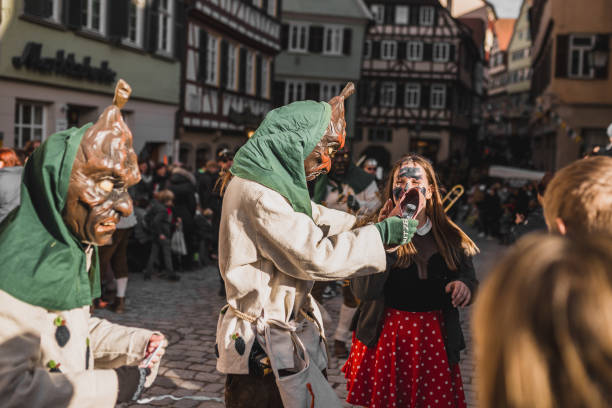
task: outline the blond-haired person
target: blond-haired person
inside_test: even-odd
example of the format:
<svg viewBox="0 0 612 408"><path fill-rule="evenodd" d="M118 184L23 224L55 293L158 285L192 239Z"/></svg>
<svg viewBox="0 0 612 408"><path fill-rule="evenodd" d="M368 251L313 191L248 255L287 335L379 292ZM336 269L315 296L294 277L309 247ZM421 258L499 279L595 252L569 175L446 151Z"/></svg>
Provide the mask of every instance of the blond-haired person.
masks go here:
<svg viewBox="0 0 612 408"><path fill-rule="evenodd" d="M606 233L612 233L612 157L598 156L576 161L557 172L547 188L543 202L544 214L549 231L563 234L586 234L599 231Z"/></svg>
<svg viewBox="0 0 612 408"><path fill-rule="evenodd" d="M548 408L611 407L612 401L612 238L595 234L565 237L558 235L535 234L523 238L500 262L483 288L476 302L474 319L476 362L480 408Z"/></svg>

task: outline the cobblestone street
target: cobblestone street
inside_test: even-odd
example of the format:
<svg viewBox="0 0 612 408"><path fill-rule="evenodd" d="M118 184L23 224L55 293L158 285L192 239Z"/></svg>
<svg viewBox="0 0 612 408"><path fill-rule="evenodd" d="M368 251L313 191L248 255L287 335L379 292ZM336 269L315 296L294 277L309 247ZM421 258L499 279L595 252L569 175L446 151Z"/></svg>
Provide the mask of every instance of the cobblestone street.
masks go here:
<svg viewBox="0 0 612 408"><path fill-rule="evenodd" d="M96 310L96 315L118 323L159 330L167 336L169 343L155 384L143 394L142 398L168 394L176 396L192 395L222 398L225 378L215 368L216 361L214 350L216 325L219 311L225 303L225 298L218 295L219 282L216 268L209 267L198 271L182 273L180 282L174 283L154 278L150 281L144 281L141 274L131 274L128 288L126 313L120 316L105 310ZM462 323L468 347L462 356L461 369L468 406L475 407L474 373L473 353L469 325L471 307L462 312ZM477 275L482 282L493 262L498 259L504 248L491 241L476 239L482 253L475 260ZM339 370L344 362L332 357L328 373L329 379L338 394L343 400L346 394L344 377ZM223 407L221 403L210 401L205 402L190 400L174 401L167 399L152 402L150 406L201 407ZM323 303L334 319L333 327L326 327L327 336L333 335L342 297L337 296ZM477 233L467 230L469 235L475 239Z"/></svg>

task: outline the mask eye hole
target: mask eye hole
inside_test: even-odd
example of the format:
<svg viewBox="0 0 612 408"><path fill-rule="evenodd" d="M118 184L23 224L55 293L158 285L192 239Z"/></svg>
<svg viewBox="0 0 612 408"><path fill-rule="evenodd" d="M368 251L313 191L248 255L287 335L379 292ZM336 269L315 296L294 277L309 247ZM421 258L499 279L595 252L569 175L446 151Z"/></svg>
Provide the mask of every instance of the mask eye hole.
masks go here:
<svg viewBox="0 0 612 408"><path fill-rule="evenodd" d="M112 191L114 187L114 183L112 181L108 180L103 180L98 183L98 187L102 190L108 193Z"/></svg>

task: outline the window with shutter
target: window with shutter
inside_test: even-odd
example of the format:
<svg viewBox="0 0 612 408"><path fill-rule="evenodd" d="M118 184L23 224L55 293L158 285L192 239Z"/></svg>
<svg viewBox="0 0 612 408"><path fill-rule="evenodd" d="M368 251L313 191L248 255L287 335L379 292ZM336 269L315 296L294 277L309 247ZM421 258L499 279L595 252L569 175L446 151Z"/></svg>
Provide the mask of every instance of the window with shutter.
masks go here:
<svg viewBox="0 0 612 408"><path fill-rule="evenodd" d="M431 86L431 103L430 107L433 109L442 109L446 107L446 86L442 84L435 84Z"/></svg>
<svg viewBox="0 0 612 408"><path fill-rule="evenodd" d="M434 24L435 8L431 6L421 6L419 12L419 24L422 26L433 26Z"/></svg>
<svg viewBox="0 0 612 408"><path fill-rule="evenodd" d="M433 61L436 62L445 62L449 61L450 51L450 47L448 43L435 43L433 46Z"/></svg>
<svg viewBox="0 0 612 408"><path fill-rule="evenodd" d="M208 33L204 30L202 28L198 28L199 35L198 38L198 72L197 77L198 81L202 82L206 82L207 76L207 59L208 51L207 53L208 41Z"/></svg>
<svg viewBox="0 0 612 408"><path fill-rule="evenodd" d="M316 53L320 53L323 51L324 33L324 26L310 26L309 31L308 48L309 52Z"/></svg>
<svg viewBox="0 0 612 408"><path fill-rule="evenodd" d="M267 58L263 58L261 68L261 97L265 99L270 98L269 87L270 79L269 81L270 64L270 60Z"/></svg>
<svg viewBox="0 0 612 408"><path fill-rule="evenodd" d="M397 5L395 11L395 24L400 25L405 25L409 24L409 6L403 6Z"/></svg>
<svg viewBox="0 0 612 408"><path fill-rule="evenodd" d="M247 51L246 56L246 62L245 85L245 89L246 93L250 94L254 94L254 85L253 81L254 77L254 55L251 51Z"/></svg>
<svg viewBox="0 0 612 408"><path fill-rule="evenodd" d="M218 85L218 74L217 59L219 43L219 39L212 35L208 35L207 47L206 52L206 83L212 85Z"/></svg>
<svg viewBox="0 0 612 408"><path fill-rule="evenodd" d="M423 42L419 41L408 41L407 46L407 60L412 61L422 61L423 59Z"/></svg>
<svg viewBox="0 0 612 408"><path fill-rule="evenodd" d="M282 24L281 29L281 34L280 38L281 42L281 46L283 50L287 50L289 45L289 24Z"/></svg>
<svg viewBox="0 0 612 408"><path fill-rule="evenodd" d="M343 37L343 47L342 45L343 51L343 55L351 55L352 29L350 28L344 28Z"/></svg>
<svg viewBox="0 0 612 408"><path fill-rule="evenodd" d="M229 65L229 48L230 44L226 39L222 39L220 45L220 70L219 68L220 76L220 86L223 88L230 89L228 87L229 77L230 77L228 65Z"/></svg>
<svg viewBox="0 0 612 408"><path fill-rule="evenodd" d="M150 4L146 8L145 14L147 26L145 32L146 36L145 41L146 46L148 51L153 53L157 51L158 47L158 37L159 19L158 15L159 5L159 0L151 0ZM77 0L68 0L71 1L79 1Z"/></svg>
<svg viewBox="0 0 612 408"><path fill-rule="evenodd" d="M595 44L595 36L593 35L586 36L578 35L569 35L569 63L568 76L572 78L593 78L595 73L594 67L590 62L590 56Z"/></svg>
<svg viewBox="0 0 612 408"><path fill-rule="evenodd" d="M172 0L174 3L174 38L173 51L174 57L180 61L184 61L186 52L187 34L186 26L187 27L186 5L183 0Z"/></svg>
<svg viewBox="0 0 612 408"><path fill-rule="evenodd" d="M342 55L343 34L344 32L342 27L336 26L325 26L324 30L323 53L326 55Z"/></svg>
<svg viewBox="0 0 612 408"><path fill-rule="evenodd" d="M272 89L273 97L273 105L276 107L286 104L285 101L285 91L286 85L284 81L275 81L273 84L273 91Z"/></svg>
<svg viewBox="0 0 612 408"><path fill-rule="evenodd" d="M145 12L144 3L137 3L132 1L128 1L128 15L127 34L123 41L128 44L134 46L141 47L143 46L144 26L144 22Z"/></svg>
<svg viewBox="0 0 612 408"><path fill-rule="evenodd" d="M172 0L159 0L158 16L159 22L158 40L157 44L158 46L157 51L168 54L172 54L173 48L173 25L174 3Z"/></svg>
<svg viewBox="0 0 612 408"><path fill-rule="evenodd" d="M318 83L306 83L305 88L305 99L308 100L315 100L313 101L325 100L322 98L320 98L320 84Z"/></svg>
<svg viewBox="0 0 612 408"><path fill-rule="evenodd" d="M569 35L557 35L556 42L556 51L555 72L555 76L558 77L564 78L568 76L568 69L569 47Z"/></svg>
<svg viewBox="0 0 612 408"><path fill-rule="evenodd" d="M60 0L25 0L24 6L24 10L25 14L41 18L47 18L59 22L60 20Z"/></svg>
<svg viewBox="0 0 612 408"><path fill-rule="evenodd" d="M417 108L421 106L420 103L421 86L417 83L408 83L405 87L405 107L410 108Z"/></svg>
<svg viewBox="0 0 612 408"><path fill-rule="evenodd" d="M373 41L372 44L372 59L380 59L381 55L381 43L378 41Z"/></svg>
<svg viewBox="0 0 612 408"><path fill-rule="evenodd" d="M285 85L285 90L284 95L285 97L284 104L288 104L295 101L305 100L305 83L302 81L287 81Z"/></svg>
<svg viewBox="0 0 612 408"><path fill-rule="evenodd" d="M380 4L374 4L370 6L370 10L374 18L375 23L378 24L383 24L385 20L385 10L384 5Z"/></svg>
<svg viewBox="0 0 612 408"><path fill-rule="evenodd" d="M372 44L371 40L367 40L364 42L363 53L364 58L368 59L371 58L372 52Z"/></svg>
<svg viewBox="0 0 612 408"><path fill-rule="evenodd" d="M262 78L261 74L262 70L262 56L258 54L256 54L255 73L255 94L257 97L261 97L262 93Z"/></svg>
<svg viewBox="0 0 612 408"><path fill-rule="evenodd" d="M247 50L244 48L240 48L239 53L239 82L238 87L240 92L245 93L246 91L246 72L247 54Z"/></svg>
<svg viewBox="0 0 612 408"><path fill-rule="evenodd" d="M108 19L107 20L107 28L106 35L114 41L118 41L127 36L129 23L130 11L130 2L119 0L107 0L107 7L108 15L113 17Z"/></svg>
<svg viewBox="0 0 612 408"><path fill-rule="evenodd" d="M393 60L397 58L397 42L395 41L382 41L381 45L382 53L381 58L387 60Z"/></svg>
<svg viewBox="0 0 612 408"><path fill-rule="evenodd" d="M308 31L309 25L305 24L291 23L289 26L289 33L288 50L292 52L306 52L308 49L308 43L309 35Z"/></svg>
<svg viewBox="0 0 612 408"><path fill-rule="evenodd" d="M403 41L399 41L401 42L398 42L397 51L397 59L400 60L404 60L406 59L407 49L407 42Z"/></svg>
<svg viewBox="0 0 612 408"><path fill-rule="evenodd" d="M384 10L384 23L390 25L394 24L395 16L395 5L391 4L386 4Z"/></svg>
<svg viewBox="0 0 612 408"><path fill-rule="evenodd" d="M380 97L380 106L385 107L392 107L396 105L396 84L392 82L384 82L381 84Z"/></svg>
<svg viewBox="0 0 612 408"><path fill-rule="evenodd" d="M82 0L81 7L81 20L82 28L103 35L106 33L106 8L107 10L106 0Z"/></svg>

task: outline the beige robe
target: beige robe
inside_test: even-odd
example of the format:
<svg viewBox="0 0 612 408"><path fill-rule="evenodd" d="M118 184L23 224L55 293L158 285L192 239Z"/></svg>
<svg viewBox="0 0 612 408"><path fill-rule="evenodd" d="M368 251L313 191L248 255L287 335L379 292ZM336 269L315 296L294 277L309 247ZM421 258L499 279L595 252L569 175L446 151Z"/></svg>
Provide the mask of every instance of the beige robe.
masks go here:
<svg viewBox="0 0 612 408"><path fill-rule="evenodd" d="M53 311L26 303L0 290L0 407L38 408L51 407L97 408L114 407L118 393L118 380L114 368L124 365L136 365L143 359L149 339L154 332L144 329L121 326L89 315L89 306L63 311ZM54 321L57 317L63 318L70 333L69 341L61 348L55 337L56 329ZM47 364L52 360L59 365L60 372L51 372ZM158 362L147 379L147 385L152 384L157 372ZM88 338L90 346L89 361L86 360Z"/></svg>
<svg viewBox="0 0 612 408"><path fill-rule="evenodd" d="M278 193L256 182L235 177L228 186L224 198L220 228L219 259L220 270L225 282L227 299L231 307L220 314L217 329L217 344L219 355L216 368L223 373L248 374L248 356L257 332L256 325L237 317L232 308L251 316L288 322L295 319L300 320L300 309L310 312L321 325L321 317L316 303L309 293L315 280L335 280L381 272L386 268L385 250L378 230L373 225L351 230L356 220L354 216L347 213L329 209L312 203L312 218L294 210L285 198ZM319 354L310 357L320 366L326 364L325 344L317 337L302 338L307 349ZM287 351L278 356L282 364L279 369L292 367L293 360L290 336L286 335L274 349ZM242 354L235 343L239 337L246 346Z"/></svg>

